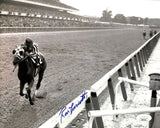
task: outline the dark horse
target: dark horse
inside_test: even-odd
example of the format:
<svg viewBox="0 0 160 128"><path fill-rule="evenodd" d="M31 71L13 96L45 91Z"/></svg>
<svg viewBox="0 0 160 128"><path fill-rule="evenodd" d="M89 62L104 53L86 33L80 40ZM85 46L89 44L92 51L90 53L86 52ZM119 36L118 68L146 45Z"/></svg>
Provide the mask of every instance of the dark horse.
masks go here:
<svg viewBox="0 0 160 128"><path fill-rule="evenodd" d="M31 105L35 104L33 103L33 99L31 97L31 89L34 83L34 78L37 73L36 73L37 71L36 66L32 60L32 57L25 53L25 52L22 46L18 46L17 48L13 50L13 64L16 68L17 64L19 68L18 69L18 77L20 81L20 95L23 96L25 95L23 92L24 87L27 82L28 85L26 89L27 93L26 95L26 99L27 98L28 98ZM40 55L42 62L42 63L38 68L38 81L36 86L36 90L34 95L36 95L37 92L40 87L42 79L43 79L44 72L46 68L47 64L44 57L42 56L44 55Z"/></svg>

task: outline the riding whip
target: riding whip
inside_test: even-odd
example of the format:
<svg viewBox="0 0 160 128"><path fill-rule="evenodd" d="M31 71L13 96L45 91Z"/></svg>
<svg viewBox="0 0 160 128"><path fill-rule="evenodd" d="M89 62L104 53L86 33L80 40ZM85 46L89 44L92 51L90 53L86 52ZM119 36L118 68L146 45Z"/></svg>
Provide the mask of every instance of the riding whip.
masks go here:
<svg viewBox="0 0 160 128"><path fill-rule="evenodd" d="M15 65L13 71L14 72L17 66L18 65Z"/></svg>

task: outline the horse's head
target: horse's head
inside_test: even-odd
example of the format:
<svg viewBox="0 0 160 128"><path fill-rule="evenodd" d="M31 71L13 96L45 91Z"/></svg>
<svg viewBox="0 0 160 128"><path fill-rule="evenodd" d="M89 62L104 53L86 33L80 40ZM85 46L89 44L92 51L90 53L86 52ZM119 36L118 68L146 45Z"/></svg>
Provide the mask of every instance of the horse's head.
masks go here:
<svg viewBox="0 0 160 128"><path fill-rule="evenodd" d="M12 51L13 55L13 65L17 65L19 63L23 60L24 60L25 56L25 52L23 47L22 46L18 46Z"/></svg>

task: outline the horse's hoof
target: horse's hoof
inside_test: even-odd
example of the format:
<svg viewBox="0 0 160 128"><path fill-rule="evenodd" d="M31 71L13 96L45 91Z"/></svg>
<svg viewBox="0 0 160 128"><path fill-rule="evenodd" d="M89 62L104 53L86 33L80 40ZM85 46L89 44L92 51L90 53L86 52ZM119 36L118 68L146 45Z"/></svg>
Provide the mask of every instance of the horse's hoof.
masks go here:
<svg viewBox="0 0 160 128"><path fill-rule="evenodd" d="M24 94L22 93L20 93L20 96L24 96Z"/></svg>
<svg viewBox="0 0 160 128"><path fill-rule="evenodd" d="M34 105L34 103L32 102L30 102L30 105Z"/></svg>
<svg viewBox="0 0 160 128"><path fill-rule="evenodd" d="M28 95L26 93L25 98L28 99Z"/></svg>
<svg viewBox="0 0 160 128"><path fill-rule="evenodd" d="M33 100L31 101L35 101L35 94L34 94L31 99Z"/></svg>

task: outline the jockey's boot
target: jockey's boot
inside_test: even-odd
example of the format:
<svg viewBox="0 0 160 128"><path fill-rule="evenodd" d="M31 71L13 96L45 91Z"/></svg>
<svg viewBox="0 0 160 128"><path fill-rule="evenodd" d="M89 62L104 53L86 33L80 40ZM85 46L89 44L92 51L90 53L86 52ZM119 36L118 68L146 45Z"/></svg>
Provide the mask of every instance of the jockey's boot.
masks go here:
<svg viewBox="0 0 160 128"><path fill-rule="evenodd" d="M40 66L42 63L42 59L39 57L38 56L39 62Z"/></svg>
<svg viewBox="0 0 160 128"><path fill-rule="evenodd" d="M36 64L38 68L42 63L42 61L40 57L38 55L36 58Z"/></svg>
<svg viewBox="0 0 160 128"><path fill-rule="evenodd" d="M36 66L39 67L40 66L39 59L37 56L35 60L36 62Z"/></svg>

